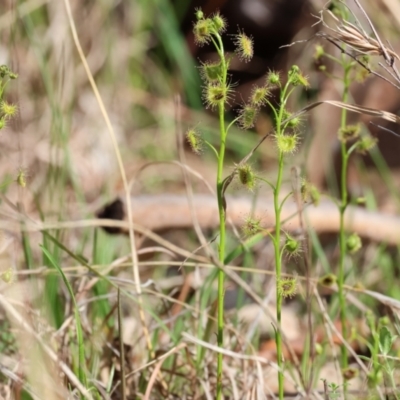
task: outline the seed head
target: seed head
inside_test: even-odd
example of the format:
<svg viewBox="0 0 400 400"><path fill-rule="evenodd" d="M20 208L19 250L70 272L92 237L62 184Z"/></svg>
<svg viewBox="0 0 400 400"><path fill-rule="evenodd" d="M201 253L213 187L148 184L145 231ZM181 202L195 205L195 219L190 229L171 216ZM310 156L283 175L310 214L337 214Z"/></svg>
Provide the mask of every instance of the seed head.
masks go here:
<svg viewBox="0 0 400 400"><path fill-rule="evenodd" d="M245 34L246 33L238 31L240 32L235 36L234 43L236 46L236 52L241 60L247 62L251 60L253 56L254 52L253 45L253 39Z"/></svg>

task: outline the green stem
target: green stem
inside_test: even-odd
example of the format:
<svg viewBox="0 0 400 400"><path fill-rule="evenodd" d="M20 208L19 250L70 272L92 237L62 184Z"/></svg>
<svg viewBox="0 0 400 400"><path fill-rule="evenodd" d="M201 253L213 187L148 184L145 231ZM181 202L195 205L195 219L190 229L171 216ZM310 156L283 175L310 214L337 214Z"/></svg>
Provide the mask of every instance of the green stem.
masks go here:
<svg viewBox="0 0 400 400"><path fill-rule="evenodd" d="M284 396L283 354L282 349L281 320L281 314L283 298L281 291L279 289L279 282L281 281L282 265L282 261L280 245L281 239L281 206L279 198L282 182L283 175L284 157L283 152L279 149L278 158L278 173L274 191L273 189L274 197L275 227L275 235L273 240L275 257L276 289L276 295L277 309L276 313L277 325L275 332L275 337L277 352L277 363L279 368L278 377L278 385L279 399L282 400ZM280 94L280 104L279 113L277 113L276 128L276 136L284 135L284 129L282 126L282 122L285 108L288 96L286 94L289 87L290 81L288 81Z"/></svg>
<svg viewBox="0 0 400 400"><path fill-rule="evenodd" d="M342 328L342 335L344 340L347 340L346 296L344 291L345 277L346 242L346 235L344 223L344 216L348 203L347 180L347 175L349 155L347 151L346 143L342 140L341 145L341 153L342 159L340 183L341 193L341 202L339 208L340 217L339 238L340 257L339 258L338 289L340 317ZM344 79L343 77L344 87L342 96L342 100L345 104L348 100L350 81L349 76L351 69L351 64L346 64L344 67ZM348 367L348 356L346 347L343 343L341 346L341 368L344 369ZM341 128L344 129L347 123L347 111L343 108L341 116Z"/></svg>
<svg viewBox="0 0 400 400"><path fill-rule="evenodd" d="M223 118L224 110L222 105L219 108L220 119L221 139L218 162L217 181L217 191L219 215L219 261L223 263L225 254L225 238L226 234L225 223L225 215L223 193L223 181L222 176L225 151L224 122L224 116ZM224 311L224 286L225 274L223 270L219 268L218 275L218 300L217 323L218 328L217 337L217 342L219 347L223 347ZM217 400L221 399L222 395L222 365L223 357L222 353L218 353L217 368Z"/></svg>
<svg viewBox="0 0 400 400"><path fill-rule="evenodd" d="M220 130L220 145L218 158L217 181L217 192L219 216L219 246L218 250L219 260L222 264L224 263L225 253L226 229L225 224L225 209L223 189L223 172L227 132L225 122L225 110L224 103L220 103L218 107ZM224 313L224 286L225 274L223 270L219 268L218 273L218 295L217 318L217 343L219 347L223 347ZM222 384L223 362L223 357L222 353L218 353L217 360L217 400L222 400ZM227 71L223 46L221 38L217 35L218 44L217 48L220 55L222 66L224 73L222 85L226 85Z"/></svg>
<svg viewBox="0 0 400 400"><path fill-rule="evenodd" d="M277 317L277 327L275 332L275 336L277 351L277 361L279 369L278 375L279 395L279 399L282 400L284 395L284 385L283 366L282 347L281 324L281 312L283 299L282 294L279 290L279 283L281 279L281 274L282 270L280 246L281 238L281 209L279 200L279 196L282 182L283 168L283 153L279 150L279 159L278 174L274 192L275 227L274 249L275 255L276 288L277 308L276 319Z"/></svg>

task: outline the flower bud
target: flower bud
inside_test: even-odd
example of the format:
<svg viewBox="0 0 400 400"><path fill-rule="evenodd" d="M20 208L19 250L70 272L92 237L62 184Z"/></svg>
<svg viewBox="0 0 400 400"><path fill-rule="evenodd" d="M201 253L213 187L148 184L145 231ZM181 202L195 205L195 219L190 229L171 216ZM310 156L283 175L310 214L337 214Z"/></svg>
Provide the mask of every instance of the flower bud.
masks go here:
<svg viewBox="0 0 400 400"><path fill-rule="evenodd" d="M355 233L353 233L347 238L346 242L346 246L349 253L352 254L356 253L357 251L361 249L362 245L362 242L360 237Z"/></svg>
<svg viewBox="0 0 400 400"><path fill-rule="evenodd" d="M363 137L357 142L356 149L360 154L365 154L369 151L376 145L377 141L377 139L369 135L367 135Z"/></svg>
<svg viewBox="0 0 400 400"><path fill-rule="evenodd" d="M240 116L239 118L239 122L240 126L244 129L249 129L253 127L254 127L255 121L257 117L259 109L253 105L251 105L247 104L242 107L239 112Z"/></svg>
<svg viewBox="0 0 400 400"><path fill-rule="evenodd" d="M211 37L213 26L212 20L208 19L199 19L195 24L193 30L195 41L199 46L201 46L207 43L211 40Z"/></svg>
<svg viewBox="0 0 400 400"><path fill-rule="evenodd" d="M307 77L303 75L302 74L298 66L297 65L293 65L289 71L288 76L288 78L290 82L293 86L298 86L309 87L309 83Z"/></svg>
<svg viewBox="0 0 400 400"><path fill-rule="evenodd" d="M199 133L193 128L190 128L186 133L186 137L193 152L198 155L202 153L203 147L203 142Z"/></svg>
<svg viewBox="0 0 400 400"><path fill-rule="evenodd" d="M250 191L254 189L256 181L256 178L254 172L252 168L249 164L243 164L245 165L240 165L238 168L238 176L240 181L242 185L246 186Z"/></svg>
<svg viewBox="0 0 400 400"><path fill-rule="evenodd" d="M0 104L0 111L6 119L7 118L12 118L17 113L18 109L16 105L14 104L9 103L5 101L2 101Z"/></svg>
<svg viewBox="0 0 400 400"><path fill-rule="evenodd" d="M342 142L346 142L350 140L354 139L358 137L360 133L360 126L361 125L358 124L354 125L347 125L346 127L342 128L339 129L339 138Z"/></svg>
<svg viewBox="0 0 400 400"><path fill-rule="evenodd" d="M297 293L297 282L296 278L292 277L287 277L279 280L278 280L277 284L277 288L279 295L283 297L284 298L293 298Z"/></svg>
<svg viewBox="0 0 400 400"><path fill-rule="evenodd" d="M357 374L359 374L357 369L353 367L347 367L342 371L342 375L345 381L348 381L353 379L359 375Z"/></svg>
<svg viewBox="0 0 400 400"><path fill-rule="evenodd" d="M262 230L260 223L262 221L259 219L253 218L249 216L247 217L246 217L245 221L241 229L245 237L249 237L253 236Z"/></svg>
<svg viewBox="0 0 400 400"><path fill-rule="evenodd" d="M287 126L291 128L295 128L299 127L299 126L301 123L301 119L298 115L298 117L295 117L291 118L287 125Z"/></svg>
<svg viewBox="0 0 400 400"><path fill-rule="evenodd" d="M239 32L235 37L234 44L235 42L236 48L236 52L241 60L247 62L251 60L253 56L254 52L253 45L253 40L252 38L247 36L244 32Z"/></svg>
<svg viewBox="0 0 400 400"><path fill-rule="evenodd" d="M269 88L266 86L257 86L253 88L253 89L251 97L251 104L254 106L259 107L266 104L267 100L271 93L270 92Z"/></svg>
<svg viewBox="0 0 400 400"><path fill-rule="evenodd" d="M318 44L315 46L314 59L317 60L318 60L325 54L323 46L322 46Z"/></svg>
<svg viewBox="0 0 400 400"><path fill-rule="evenodd" d="M9 75L10 70L9 70L8 66L5 65L1 65L0 68L0 78L3 78Z"/></svg>
<svg viewBox="0 0 400 400"><path fill-rule="evenodd" d="M266 80L267 84L273 86L280 86L281 82L280 81L280 73L278 72L273 71L269 71L267 75Z"/></svg>
<svg viewBox="0 0 400 400"><path fill-rule="evenodd" d="M320 194L317 188L309 182L305 180L303 180L301 184L301 192L302 200L305 202L311 201L314 205L318 205L320 200Z"/></svg>
<svg viewBox="0 0 400 400"><path fill-rule="evenodd" d="M337 277L335 275L331 274L327 274L319 279L319 284L327 287L331 287L335 285L337 281Z"/></svg>
<svg viewBox="0 0 400 400"><path fill-rule="evenodd" d="M11 267L9 268L0 274L2 280L6 283L12 283L14 280L14 272L12 268Z"/></svg>
<svg viewBox="0 0 400 400"><path fill-rule="evenodd" d="M300 253L302 250L300 241L293 238L293 237L286 233L286 238L285 242L284 249L286 253L289 257L297 257Z"/></svg>
<svg viewBox="0 0 400 400"><path fill-rule="evenodd" d="M205 102L207 107L213 109L226 102L230 91L230 87L219 84L213 84L209 83L205 88L203 95Z"/></svg>
<svg viewBox="0 0 400 400"><path fill-rule="evenodd" d="M211 83L216 84L221 81L221 80L223 73L223 67L221 62L217 62L212 62L214 63L209 62L203 63L200 68L200 73L203 80L207 83Z"/></svg>
<svg viewBox="0 0 400 400"><path fill-rule="evenodd" d="M204 19L204 14L201 8L197 8L195 11L196 20L200 20Z"/></svg>
<svg viewBox="0 0 400 400"><path fill-rule="evenodd" d="M225 18L221 16L219 12L218 12L212 17L212 21L214 26L215 31L219 33L219 34L223 33L226 29L227 25Z"/></svg>
<svg viewBox="0 0 400 400"><path fill-rule="evenodd" d="M278 148L281 152L286 153L294 153L297 149L298 144L299 142L299 138L297 134L285 135L287 134L280 134L275 136Z"/></svg>

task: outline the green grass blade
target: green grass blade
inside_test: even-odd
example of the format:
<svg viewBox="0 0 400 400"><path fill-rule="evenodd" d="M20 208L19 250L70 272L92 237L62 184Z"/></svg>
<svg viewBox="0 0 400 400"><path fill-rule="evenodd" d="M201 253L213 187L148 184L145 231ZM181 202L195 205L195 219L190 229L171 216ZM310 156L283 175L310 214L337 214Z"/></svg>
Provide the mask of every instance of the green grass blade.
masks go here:
<svg viewBox="0 0 400 400"><path fill-rule="evenodd" d="M72 288L67 278L58 264L53 258L49 251L45 247L41 245L42 250L52 264L59 272L68 290L72 300L74 306L74 310L77 333L78 351L78 365L79 379L84 386L87 387L87 381L86 374L84 368L85 363L84 348L83 335L79 311Z"/></svg>

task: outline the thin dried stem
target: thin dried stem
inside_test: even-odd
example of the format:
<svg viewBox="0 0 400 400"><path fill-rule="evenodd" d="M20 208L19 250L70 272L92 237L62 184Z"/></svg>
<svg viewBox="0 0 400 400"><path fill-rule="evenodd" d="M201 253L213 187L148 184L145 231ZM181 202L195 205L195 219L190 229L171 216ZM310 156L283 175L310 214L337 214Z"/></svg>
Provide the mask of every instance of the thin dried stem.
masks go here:
<svg viewBox="0 0 400 400"><path fill-rule="evenodd" d="M154 356L154 352L145 319L143 307L143 300L141 294L141 290L140 275L138 265L138 261L135 242L135 237L132 219L131 199L129 187L127 178L115 133L106 109L82 49L73 18L69 0L64 0L68 18L74 42L88 78L99 105L102 114L110 135L119 167L121 176L123 183L128 210L130 247L131 251L133 275L135 280L138 297L139 313L143 331L146 341L147 346L153 358Z"/></svg>

